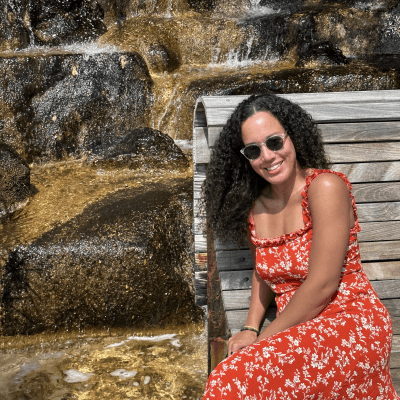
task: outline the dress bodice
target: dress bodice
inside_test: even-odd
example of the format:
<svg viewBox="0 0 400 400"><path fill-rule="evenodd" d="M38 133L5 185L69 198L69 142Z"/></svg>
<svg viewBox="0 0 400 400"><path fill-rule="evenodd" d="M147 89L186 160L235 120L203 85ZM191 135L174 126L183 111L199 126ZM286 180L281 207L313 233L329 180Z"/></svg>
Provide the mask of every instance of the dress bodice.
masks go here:
<svg viewBox="0 0 400 400"><path fill-rule="evenodd" d="M354 197L351 192L352 186L345 175L336 171L315 169L306 179L306 183L302 191L302 207L304 226L299 230L274 238L257 238L252 211L249 217L249 225L251 233L251 239L256 248L256 269L260 276L271 288L278 295L276 301L278 306L278 310L282 310L296 290L307 277L309 256L312 240L313 227L312 216L310 212L308 198L308 190L311 183L317 176L323 173L332 173L340 177L346 184L350 193L355 222L349 233L349 242L346 256L343 263L341 284L347 280L344 276L353 274L362 270L357 234L360 230L355 201Z"/></svg>

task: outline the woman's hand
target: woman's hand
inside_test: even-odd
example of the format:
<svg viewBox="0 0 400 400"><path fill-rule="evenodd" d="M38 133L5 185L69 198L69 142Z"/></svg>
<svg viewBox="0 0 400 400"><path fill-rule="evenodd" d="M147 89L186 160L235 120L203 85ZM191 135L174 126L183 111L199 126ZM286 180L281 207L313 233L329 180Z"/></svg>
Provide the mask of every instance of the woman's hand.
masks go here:
<svg viewBox="0 0 400 400"><path fill-rule="evenodd" d="M243 348L248 346L252 344L256 341L257 337L257 333L252 331L246 330L240 332L229 338L228 343L228 356L238 351Z"/></svg>

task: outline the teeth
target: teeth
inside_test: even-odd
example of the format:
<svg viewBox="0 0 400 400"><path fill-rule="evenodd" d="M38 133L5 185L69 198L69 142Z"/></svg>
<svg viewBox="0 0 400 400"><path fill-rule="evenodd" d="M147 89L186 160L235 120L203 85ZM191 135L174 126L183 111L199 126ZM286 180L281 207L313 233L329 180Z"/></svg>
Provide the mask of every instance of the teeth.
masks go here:
<svg viewBox="0 0 400 400"><path fill-rule="evenodd" d="M272 171L278 168L282 163L281 161L280 163L273 166L269 168L267 168L268 171Z"/></svg>

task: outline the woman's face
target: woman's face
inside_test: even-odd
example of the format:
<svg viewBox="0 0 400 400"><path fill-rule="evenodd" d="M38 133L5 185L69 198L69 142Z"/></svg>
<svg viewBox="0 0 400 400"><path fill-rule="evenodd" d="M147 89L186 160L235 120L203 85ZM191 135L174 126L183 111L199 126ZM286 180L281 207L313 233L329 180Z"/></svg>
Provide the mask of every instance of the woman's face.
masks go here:
<svg viewBox="0 0 400 400"><path fill-rule="evenodd" d="M289 136L285 135L282 149L275 151L270 150L266 147L265 143L268 137L275 134L285 133L284 129L280 123L270 112L260 111L247 119L242 126L242 138L244 145L255 143L261 144L261 153L259 157L253 161L249 161L254 171L267 181L273 185L284 183L296 173L297 162L295 149Z"/></svg>

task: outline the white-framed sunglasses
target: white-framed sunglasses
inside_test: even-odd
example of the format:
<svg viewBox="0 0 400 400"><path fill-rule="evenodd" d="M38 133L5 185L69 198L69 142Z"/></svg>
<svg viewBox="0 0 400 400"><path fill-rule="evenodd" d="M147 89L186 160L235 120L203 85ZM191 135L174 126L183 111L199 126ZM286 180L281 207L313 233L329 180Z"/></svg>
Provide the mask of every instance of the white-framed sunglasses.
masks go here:
<svg viewBox="0 0 400 400"><path fill-rule="evenodd" d="M265 142L257 143L251 143L247 145L239 151L250 161L255 161L261 154L261 146L264 145L270 150L275 152L281 150L284 144L284 139L287 133L281 133L277 134L269 135Z"/></svg>

